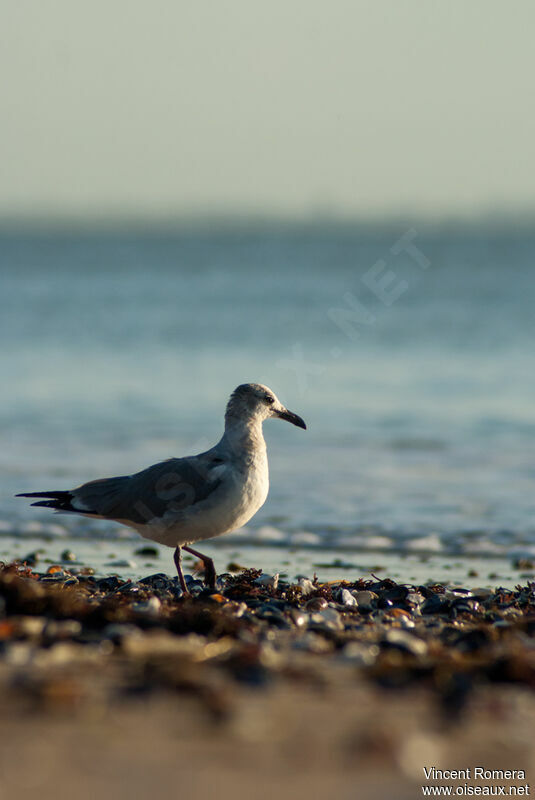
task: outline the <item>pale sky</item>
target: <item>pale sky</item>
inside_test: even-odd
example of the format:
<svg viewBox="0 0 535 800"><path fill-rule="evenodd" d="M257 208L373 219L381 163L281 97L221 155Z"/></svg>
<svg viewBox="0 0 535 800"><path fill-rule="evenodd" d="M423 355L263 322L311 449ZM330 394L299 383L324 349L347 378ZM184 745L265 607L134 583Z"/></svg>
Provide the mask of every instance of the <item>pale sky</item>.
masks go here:
<svg viewBox="0 0 535 800"><path fill-rule="evenodd" d="M269 215L299 219L314 216L382 216L392 214L455 216L535 211L535 4L530 0L290 0L145 0L3 0L0 18L0 218L43 217L51 219L170 218L240 214Z"/></svg>

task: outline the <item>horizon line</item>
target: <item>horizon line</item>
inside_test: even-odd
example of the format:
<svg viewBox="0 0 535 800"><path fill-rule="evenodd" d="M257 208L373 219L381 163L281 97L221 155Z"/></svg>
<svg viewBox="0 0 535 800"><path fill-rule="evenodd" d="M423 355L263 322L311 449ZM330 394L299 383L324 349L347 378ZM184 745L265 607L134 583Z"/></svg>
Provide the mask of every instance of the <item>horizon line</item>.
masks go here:
<svg viewBox="0 0 535 800"><path fill-rule="evenodd" d="M366 227L374 229L398 226L424 226L428 229L447 228L451 226L473 228L492 225L498 228L525 227L535 227L535 210L493 209L471 213L446 213L434 214L414 212L405 212L381 214L349 214L312 213L304 215L279 215L268 213L201 213L164 215L134 214L130 213L107 215L28 214L0 215L0 234L23 232L78 232L105 231L114 232L140 230L169 232L214 230L219 231L266 229L306 229L320 225L325 229L346 229Z"/></svg>

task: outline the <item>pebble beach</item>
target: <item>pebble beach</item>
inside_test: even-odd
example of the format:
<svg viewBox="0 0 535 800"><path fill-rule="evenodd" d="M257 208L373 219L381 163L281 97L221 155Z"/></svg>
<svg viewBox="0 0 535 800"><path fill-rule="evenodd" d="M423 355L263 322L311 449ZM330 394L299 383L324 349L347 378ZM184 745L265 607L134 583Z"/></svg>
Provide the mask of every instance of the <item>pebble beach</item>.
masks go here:
<svg viewBox="0 0 535 800"><path fill-rule="evenodd" d="M176 579L160 572L134 579L76 564L76 554L65 552L63 562L45 565L35 555L0 565L0 712L6 736L2 753L3 796L29 797L38 785L41 798L62 796L57 777L77 780L79 797L90 797L115 785L114 797L126 797L141 788L175 791L178 785L195 794L213 791L216 779L219 796L231 797L238 787L266 797L276 789L283 797L337 790L342 797L412 797L426 781L423 769L482 764L503 769L527 769L535 756L532 732L535 674L535 583L530 581L510 587L467 587L430 581L412 584L381 576L360 577L349 570L340 578L323 581L313 574L292 580L234 563L218 577L216 590L205 589L199 563L187 578L190 597L182 595ZM23 769L35 761L37 773Z"/></svg>

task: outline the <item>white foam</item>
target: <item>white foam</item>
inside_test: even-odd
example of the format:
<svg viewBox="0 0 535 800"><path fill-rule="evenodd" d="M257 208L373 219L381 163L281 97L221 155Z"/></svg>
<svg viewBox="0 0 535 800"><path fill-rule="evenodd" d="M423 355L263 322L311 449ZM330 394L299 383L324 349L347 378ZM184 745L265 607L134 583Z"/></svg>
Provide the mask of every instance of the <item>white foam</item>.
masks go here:
<svg viewBox="0 0 535 800"><path fill-rule="evenodd" d="M294 533L289 536L289 540L292 545L298 545L305 546L303 545L313 546L317 545L321 543L321 539L319 535L315 533L307 531L299 531Z"/></svg>
<svg viewBox="0 0 535 800"><path fill-rule="evenodd" d="M346 548L353 550L357 549L368 550L376 550L374 549L386 550L391 549L393 544L392 540L388 537L379 535L374 535L364 536L360 534L358 535L345 535L337 536L334 541L337 547Z"/></svg>
<svg viewBox="0 0 535 800"><path fill-rule="evenodd" d="M287 540L287 535L280 530L272 526L265 525L259 528L254 534L254 538L263 541L275 541L279 542Z"/></svg>
<svg viewBox="0 0 535 800"><path fill-rule="evenodd" d="M404 544L407 549L412 550L422 550L436 552L440 552L444 549L443 544L438 534L434 533L426 536L412 538L407 540Z"/></svg>

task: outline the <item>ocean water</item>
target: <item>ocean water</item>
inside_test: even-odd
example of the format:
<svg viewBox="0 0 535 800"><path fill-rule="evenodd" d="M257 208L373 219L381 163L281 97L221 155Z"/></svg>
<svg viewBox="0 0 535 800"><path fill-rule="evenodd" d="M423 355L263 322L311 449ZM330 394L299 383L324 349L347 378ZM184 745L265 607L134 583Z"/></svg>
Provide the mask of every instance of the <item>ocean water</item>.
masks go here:
<svg viewBox="0 0 535 800"><path fill-rule="evenodd" d="M314 226L48 233L3 231L0 235L1 398L0 403L0 531L6 535L109 538L125 536L125 530L111 523L53 515L12 496L19 491L65 488L93 478L133 472L164 458L195 453L213 444L221 435L224 406L231 391L239 382L256 381L270 385L288 407L306 419L307 432L273 419L264 425L270 459L271 489L267 503L235 541L343 549L487 555L535 554L535 233L526 226L357 226Z"/></svg>

